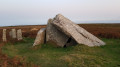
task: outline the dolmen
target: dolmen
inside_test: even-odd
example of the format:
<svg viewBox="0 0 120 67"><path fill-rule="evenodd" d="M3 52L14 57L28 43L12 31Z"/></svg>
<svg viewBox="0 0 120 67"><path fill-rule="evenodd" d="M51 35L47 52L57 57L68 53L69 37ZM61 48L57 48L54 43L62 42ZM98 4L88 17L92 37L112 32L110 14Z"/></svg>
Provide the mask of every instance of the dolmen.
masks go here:
<svg viewBox="0 0 120 67"><path fill-rule="evenodd" d="M74 23L72 21L60 14L59 14L57 15L52 19L49 19L48 22L47 26L45 31L40 32L41 30L38 32L35 42L33 46L41 44L45 43L44 42L49 43L55 46L61 47L65 47L73 45L80 44L86 45L90 47L97 46L101 46L106 44L101 40L87 31L85 29ZM45 32L44 35L41 33ZM44 36L45 34L47 36ZM37 42L39 42L39 43L35 43ZM40 40L43 39L45 40ZM43 41L41 42L38 41ZM42 34L43 36L41 36Z"/></svg>

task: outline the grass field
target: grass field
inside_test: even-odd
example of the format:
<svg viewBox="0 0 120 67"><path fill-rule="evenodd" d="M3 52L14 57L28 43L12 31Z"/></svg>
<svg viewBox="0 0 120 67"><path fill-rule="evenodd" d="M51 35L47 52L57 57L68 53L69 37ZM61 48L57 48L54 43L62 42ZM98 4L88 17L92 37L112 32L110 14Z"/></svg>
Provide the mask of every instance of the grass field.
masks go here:
<svg viewBox="0 0 120 67"><path fill-rule="evenodd" d="M120 24L79 24L80 26L84 28L95 36L103 38L101 39L106 42L106 44L105 46L97 47L91 47L93 48L83 45L72 46L65 48L57 48L50 46L52 45L44 44L43 43L42 48L40 48L40 46L33 48L32 45L34 42L34 38L36 37L37 33L41 28L46 27L46 25L39 25L21 26L16 26L0 27L0 63L0 67L8 67L6 66L13 67L20 67L18 66L25 67L38 67L36 66L45 67L120 67L120 30ZM23 37L25 37L23 42L18 42L14 41L9 38L9 31L14 28L17 29L22 29ZM7 37L8 43L4 44L3 42L2 44L2 31L3 29L7 29ZM10 42L12 43L9 43Z"/></svg>
<svg viewBox="0 0 120 67"><path fill-rule="evenodd" d="M38 66L43 67L120 67L120 39L110 39L102 38L103 41L107 43L106 44L105 46L97 47L90 47L83 45L72 46L65 48L55 48L50 45L46 44L43 44L41 48L38 48L41 46L38 46L35 48L32 47L32 45L34 41L34 39L30 38L24 38L24 41L22 42L17 42L13 44L9 43L8 43L2 47L2 52L12 58L13 57L17 56L18 57L24 58L25 59L24 61L28 63L32 63Z"/></svg>

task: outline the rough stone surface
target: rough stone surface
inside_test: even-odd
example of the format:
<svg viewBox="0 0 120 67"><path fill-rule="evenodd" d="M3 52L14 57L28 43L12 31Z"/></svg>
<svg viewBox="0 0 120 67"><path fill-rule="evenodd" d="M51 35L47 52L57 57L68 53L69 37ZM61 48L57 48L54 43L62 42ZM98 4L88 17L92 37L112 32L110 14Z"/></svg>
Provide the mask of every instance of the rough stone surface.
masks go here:
<svg viewBox="0 0 120 67"><path fill-rule="evenodd" d="M3 42L6 42L7 41L6 34L6 29L3 29L3 37L2 35Z"/></svg>
<svg viewBox="0 0 120 67"><path fill-rule="evenodd" d="M43 28L42 29L41 28L37 34L35 41L33 45L34 46L42 44L44 44L45 40L45 30L47 29Z"/></svg>
<svg viewBox="0 0 120 67"><path fill-rule="evenodd" d="M57 34L60 38L61 36L62 41L62 42L66 42L66 41L68 38L69 37L73 38L78 44L82 44L87 45L93 47L91 46L96 46L105 45L105 43L90 33L88 32L84 29L78 25L74 23L70 20L59 14L57 15L56 16L52 21L51 23L53 26L54 24L53 29L55 29L54 26L58 29L63 32L64 34L59 35L57 33L56 36ZM55 34L56 32L54 31L51 33ZM54 34L53 38L55 36ZM63 35L65 34L66 34L67 35ZM57 40L60 41L61 41L61 40ZM63 40L64 39L66 40Z"/></svg>
<svg viewBox="0 0 120 67"><path fill-rule="evenodd" d="M20 28L18 31L17 29L17 37L18 41L22 40L23 39L22 36L22 32Z"/></svg>
<svg viewBox="0 0 120 67"><path fill-rule="evenodd" d="M12 29L11 32L12 37L13 39L17 38L16 31L16 29Z"/></svg>
<svg viewBox="0 0 120 67"><path fill-rule="evenodd" d="M52 44L55 46L60 47L68 46L72 44L73 46L73 43L77 43L72 39L70 41L70 37L69 37L59 30L52 24L51 24L53 20L51 19L49 19L48 22L46 30L46 39L47 43L51 43ZM68 41L69 39L69 43Z"/></svg>

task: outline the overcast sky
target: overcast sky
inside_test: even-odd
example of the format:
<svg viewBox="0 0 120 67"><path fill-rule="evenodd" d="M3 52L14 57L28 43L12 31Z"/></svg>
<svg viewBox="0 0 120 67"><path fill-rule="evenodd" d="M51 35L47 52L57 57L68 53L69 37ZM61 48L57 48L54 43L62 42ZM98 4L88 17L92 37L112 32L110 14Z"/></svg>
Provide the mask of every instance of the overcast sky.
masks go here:
<svg viewBox="0 0 120 67"><path fill-rule="evenodd" d="M48 19L51 18L53 18L55 15L60 13L61 14L68 18L77 23L81 23L81 21L101 21L105 20L118 21L120 20L120 0L0 0L0 24L1 26L10 25L26 25L33 24L46 24Z"/></svg>

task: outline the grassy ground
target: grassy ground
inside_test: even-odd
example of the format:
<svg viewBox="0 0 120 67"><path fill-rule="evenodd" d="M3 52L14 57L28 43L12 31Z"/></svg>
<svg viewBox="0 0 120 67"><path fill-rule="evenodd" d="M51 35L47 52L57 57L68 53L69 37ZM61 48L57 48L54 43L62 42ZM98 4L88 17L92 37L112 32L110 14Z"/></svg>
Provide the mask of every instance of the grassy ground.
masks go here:
<svg viewBox="0 0 120 67"><path fill-rule="evenodd" d="M106 42L106 44L105 46L97 47L89 47L84 45L70 46L72 47L62 48L56 48L51 46L47 44L43 44L41 48L38 48L41 46L39 46L35 49L34 47L34 50L32 46L34 39L29 38L25 38L24 41L25 42L18 42L13 44L9 43L5 45L2 49L2 52L6 54L10 57L14 57L16 56L25 58L25 61L29 63L33 63L41 67L120 67L120 40L118 39L108 39L102 38L102 40Z"/></svg>

